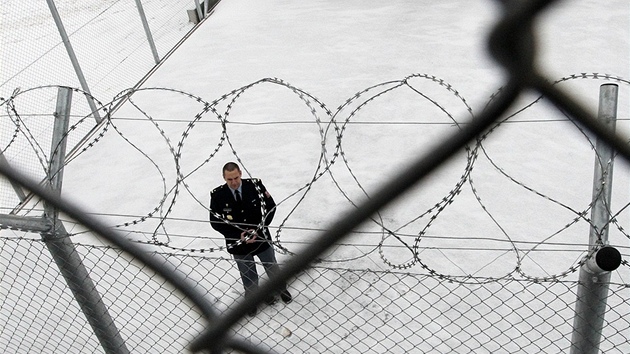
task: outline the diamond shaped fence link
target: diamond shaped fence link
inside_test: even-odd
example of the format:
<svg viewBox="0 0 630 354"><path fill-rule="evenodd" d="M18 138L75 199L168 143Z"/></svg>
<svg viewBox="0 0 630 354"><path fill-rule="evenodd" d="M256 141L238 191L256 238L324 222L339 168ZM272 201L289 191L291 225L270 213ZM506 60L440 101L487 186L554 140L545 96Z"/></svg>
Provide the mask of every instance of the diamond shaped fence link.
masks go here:
<svg viewBox="0 0 630 354"><path fill-rule="evenodd" d="M535 280L515 273L498 279L479 277L444 277L421 263L423 271L419 273L397 269L382 271L316 266L302 267L290 287L297 292L292 304L267 307L255 318L240 317L233 325L228 317L244 303L232 260L209 255L156 251L148 258L112 233L74 211L71 204L53 198L37 187L24 183L28 188L67 212L89 228L96 230L118 246L77 245L78 249L131 352L185 352L198 334L224 323L245 340L256 345L265 345L278 352L337 352L360 353L405 352L504 352L508 353L565 352L569 351L578 283L573 268L560 276ZM14 353L101 352L101 347L43 243L35 238L5 236L3 229L0 263L2 270L0 308L0 346ZM499 21L490 39L491 53L507 68L510 79L487 113L481 116L476 130L444 144L438 155L444 158L450 151L459 149L499 118L509 104L526 88L535 89L600 137L604 137L628 159L630 155L626 140L606 134L575 102L553 87L532 68L529 25L535 15L553 1L531 1L528 5L504 0L506 7L514 6ZM606 305L606 315L600 348L605 353L630 353L629 333L630 327L629 284L611 282ZM276 79L259 81L284 85L298 94L316 115L315 106L327 110L323 104L307 94ZM32 138L46 133L47 129L26 131L18 115L7 136L16 138L18 130ZM46 143L40 142L28 165L46 165ZM216 308L220 318L215 318L191 294L199 294ZM191 128L208 112L217 113L214 101L189 123ZM427 162L414 177L419 179L443 160ZM228 342L230 335L218 330L217 342L235 347L238 342ZM341 136L349 117L339 132L336 156L342 156ZM378 208L387 202L376 198L365 209ZM184 279L192 290L182 296L182 283L176 280ZM433 81L451 90L450 86L432 76ZM391 199L405 190L399 189L386 198ZM8 197L7 205L15 205L15 197ZM450 203L457 190L442 201ZM606 76L610 80L627 83L622 79ZM435 209L441 211L446 204L438 203ZM628 272L628 262L623 262L623 271ZM19 179L3 169L14 181ZM231 93L239 96L245 89ZM431 76L416 75L427 80Z"/></svg>

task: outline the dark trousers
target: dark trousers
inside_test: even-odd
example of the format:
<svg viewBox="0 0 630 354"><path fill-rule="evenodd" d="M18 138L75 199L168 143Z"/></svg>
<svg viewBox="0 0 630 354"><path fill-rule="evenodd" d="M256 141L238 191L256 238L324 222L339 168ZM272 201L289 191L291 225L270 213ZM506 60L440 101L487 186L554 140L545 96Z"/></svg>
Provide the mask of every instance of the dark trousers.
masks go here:
<svg viewBox="0 0 630 354"><path fill-rule="evenodd" d="M259 278L254 259L254 255L250 254L244 255L239 255L235 254L233 255L240 273L241 279L246 293L247 293L256 289L258 285L258 280ZM256 255L261 262L268 276L273 277L280 270L276 260L273 247L269 247L268 249ZM286 289L286 287L279 290L281 291Z"/></svg>

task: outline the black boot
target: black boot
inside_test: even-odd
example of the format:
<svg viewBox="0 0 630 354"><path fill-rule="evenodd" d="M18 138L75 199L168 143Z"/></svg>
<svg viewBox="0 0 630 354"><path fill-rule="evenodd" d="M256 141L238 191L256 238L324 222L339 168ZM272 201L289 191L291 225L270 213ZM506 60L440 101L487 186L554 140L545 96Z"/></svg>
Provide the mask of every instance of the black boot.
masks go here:
<svg viewBox="0 0 630 354"><path fill-rule="evenodd" d="M285 289L286 290L281 291L280 296L282 301L286 304L292 302L292 296L289 292L289 291Z"/></svg>

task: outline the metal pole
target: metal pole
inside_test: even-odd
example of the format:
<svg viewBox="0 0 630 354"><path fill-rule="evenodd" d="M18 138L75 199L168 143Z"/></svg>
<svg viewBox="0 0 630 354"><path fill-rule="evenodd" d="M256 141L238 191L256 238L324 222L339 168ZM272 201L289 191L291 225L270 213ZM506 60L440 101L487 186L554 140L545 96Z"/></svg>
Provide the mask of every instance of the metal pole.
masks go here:
<svg viewBox="0 0 630 354"><path fill-rule="evenodd" d="M52 225L49 220L44 217L30 217L20 216L8 214L0 214L0 229L5 229L18 230L27 232L48 233L52 231Z"/></svg>
<svg viewBox="0 0 630 354"><path fill-rule="evenodd" d="M115 324L101 298L67 232L57 216L58 210L48 203L44 203L44 210L45 216L53 225L52 231L41 233L42 238L59 268L75 298L81 308L103 348L107 354L128 354L129 352ZM66 137L70 112L70 107L72 92L71 88L61 87L59 91L55 116L49 172L50 189L59 196L61 191L66 144Z"/></svg>
<svg viewBox="0 0 630 354"><path fill-rule="evenodd" d="M609 270L605 268L598 271L586 263L580 270L570 354L598 354L604 320L608 293L608 285L611 275ZM591 218L592 223L589 235L589 246L591 250L608 244L608 226L610 218L610 207L614 154L613 149L599 138L596 144L596 157L594 170L593 203ZM615 131L617 106L618 86L614 84L603 84L600 88L598 119L613 132ZM610 253L604 251L603 256Z"/></svg>
<svg viewBox="0 0 630 354"><path fill-rule="evenodd" d="M195 0L195 5L197 12L199 20L200 22L204 17L204 15L201 6L199 2L199 0Z"/></svg>
<svg viewBox="0 0 630 354"><path fill-rule="evenodd" d="M142 0L136 0L136 5L138 9L139 13L149 44L156 64L159 64L160 60L154 41L151 33L141 1Z"/></svg>
<svg viewBox="0 0 630 354"><path fill-rule="evenodd" d="M59 196L61 192L63 177L63 171L67 141L66 136L68 132L72 98L72 89L65 87L59 87L58 92L56 109L54 113L54 122L49 169L47 174L49 181L51 190Z"/></svg>
<svg viewBox="0 0 630 354"><path fill-rule="evenodd" d="M82 88L88 95L86 95L87 101L91 109L97 123L101 122L101 118L96 105L92 97L88 86L74 51L64 27L55 4L53 0L46 0L50 9L51 13L59 32L76 74Z"/></svg>

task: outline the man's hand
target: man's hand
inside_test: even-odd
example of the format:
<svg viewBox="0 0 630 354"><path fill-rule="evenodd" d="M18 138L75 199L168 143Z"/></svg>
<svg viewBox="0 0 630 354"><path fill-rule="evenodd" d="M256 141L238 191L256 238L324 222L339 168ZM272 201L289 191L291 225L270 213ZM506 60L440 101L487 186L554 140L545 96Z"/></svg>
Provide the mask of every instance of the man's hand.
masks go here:
<svg viewBox="0 0 630 354"><path fill-rule="evenodd" d="M248 240L244 242L248 244L254 243L257 237L257 234L255 230L251 229L249 230L243 231L241 234L241 240L243 240L247 237L249 236L251 238Z"/></svg>

